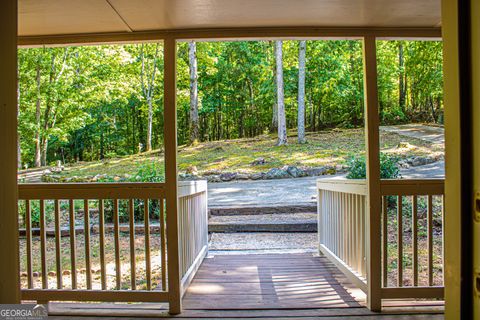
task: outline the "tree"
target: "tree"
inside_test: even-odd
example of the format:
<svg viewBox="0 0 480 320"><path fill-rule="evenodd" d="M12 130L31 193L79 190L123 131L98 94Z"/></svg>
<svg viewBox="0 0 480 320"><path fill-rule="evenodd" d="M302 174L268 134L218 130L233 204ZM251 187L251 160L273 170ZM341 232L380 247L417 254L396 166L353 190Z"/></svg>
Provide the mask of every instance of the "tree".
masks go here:
<svg viewBox="0 0 480 320"><path fill-rule="evenodd" d="M24 167L47 164L59 159L65 162L89 161L137 153L139 143L147 147L147 140L151 140L151 147L163 145L163 131L151 129L163 127L163 52L161 43L93 46L61 48L41 48L19 49L19 150ZM286 141L288 128L301 130L301 120L305 117L305 130L316 131L334 127L354 127L363 125L363 95L361 42L348 40L309 41L305 49L305 83L302 89L302 51L298 41L266 41L195 42L197 66L197 124L199 141L219 140L258 136L269 131L281 134ZM379 41L377 45L378 59L378 80L380 113L382 125L410 121L443 121L442 43L434 41L402 41L401 53L398 41ZM177 92L178 140L179 144L189 144L195 115L191 115L191 79L189 42L180 42L178 46ZM404 106L402 111L400 83L403 78ZM282 112L280 119L284 124L279 128L273 123ZM299 109L304 104L305 115ZM275 107L280 100L280 110Z"/></svg>
<svg viewBox="0 0 480 320"><path fill-rule="evenodd" d="M275 98L272 107L272 118L270 132L272 133L278 130L278 109L276 96L277 94L277 89L275 84L274 87L274 94ZM274 81L276 84L276 59L271 59L273 60L272 67L272 72ZM275 58L276 56L276 45L277 44L273 43L273 51Z"/></svg>
<svg viewBox="0 0 480 320"><path fill-rule="evenodd" d="M35 135L35 154L34 167L41 167L41 141L40 136L41 128L40 130L41 124L41 79L41 58L40 54L37 61L36 72L36 92L37 94L36 99L35 122L36 126Z"/></svg>
<svg viewBox="0 0 480 320"><path fill-rule="evenodd" d="M196 44L193 40L189 42L189 58L190 92L190 144L194 144L198 141L199 135L199 125L198 102L198 84L197 65L196 48Z"/></svg>
<svg viewBox="0 0 480 320"><path fill-rule="evenodd" d="M57 50L47 50L45 47L39 55L37 62L36 82L37 86L36 111L35 110L36 122L36 134L35 167L47 165L47 155L51 132L56 129L59 105L64 102L63 98L66 88L64 81L64 72L68 69L69 57L69 47ZM42 84L41 77L41 71L44 66L48 73L48 81ZM42 88L44 85L45 105L43 112L43 120L41 107L42 99ZM50 63L46 58L50 58ZM46 65L42 65L45 61Z"/></svg>
<svg viewBox="0 0 480 320"><path fill-rule="evenodd" d="M286 115L285 117L285 113L284 94L283 71L283 52L282 48L283 42L278 40L275 42L276 48L275 52L276 64L276 83L277 99L278 121L278 137L277 146L279 146L287 144Z"/></svg>
<svg viewBox="0 0 480 320"><path fill-rule="evenodd" d="M157 68L157 63L159 52L159 46L158 42L155 46L155 50L154 54L152 58L152 65L150 69L146 65L146 55L145 44L141 44L141 52L140 56L141 62L141 85L143 96L147 103L148 109L147 132L146 147L146 151L152 151L152 138L153 116L153 98L155 86L155 79Z"/></svg>
<svg viewBox="0 0 480 320"><path fill-rule="evenodd" d="M398 58L399 80L399 107L403 114L405 112L406 92L405 74L404 69L404 59L403 46L403 42L399 40L398 45Z"/></svg>
<svg viewBox="0 0 480 320"><path fill-rule="evenodd" d="M306 47L306 41L304 40L299 42L299 51L298 84L298 112L297 125L298 139L298 143L306 143L305 134L305 81Z"/></svg>

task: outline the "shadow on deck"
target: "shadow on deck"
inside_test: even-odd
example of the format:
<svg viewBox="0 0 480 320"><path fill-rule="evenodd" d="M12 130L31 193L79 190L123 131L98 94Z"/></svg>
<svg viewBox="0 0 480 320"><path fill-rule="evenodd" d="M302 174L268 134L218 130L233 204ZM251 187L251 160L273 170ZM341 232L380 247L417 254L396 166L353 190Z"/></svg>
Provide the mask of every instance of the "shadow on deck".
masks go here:
<svg viewBox="0 0 480 320"><path fill-rule="evenodd" d="M226 319L230 318L311 319L338 319L342 318L355 319L359 317L363 319L443 319L443 304L414 304L403 301L394 302L385 308L382 313L373 313L365 307L365 295L351 284L345 276L325 257L305 254L270 254L218 255L205 259L184 296L183 303L184 312L171 318L209 318ZM158 303L124 304L103 303L99 304L63 304L51 304L52 315L69 315L67 319L98 319L106 317L132 319L156 317L161 318L170 318L167 305Z"/></svg>
<svg viewBox="0 0 480 320"><path fill-rule="evenodd" d="M362 306L352 295L348 289L352 287L333 264L323 257L314 256L310 254L270 254L266 255L219 255L205 260L197 273L184 298L184 308L188 310L196 309L207 310L286 309L300 308L305 309L328 308L361 308Z"/></svg>

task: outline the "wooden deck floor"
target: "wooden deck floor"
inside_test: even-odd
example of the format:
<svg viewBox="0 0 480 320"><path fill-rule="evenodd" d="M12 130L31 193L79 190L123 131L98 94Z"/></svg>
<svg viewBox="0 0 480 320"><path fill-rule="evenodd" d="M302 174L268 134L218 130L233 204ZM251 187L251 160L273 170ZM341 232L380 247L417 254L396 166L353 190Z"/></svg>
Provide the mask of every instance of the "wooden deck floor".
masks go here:
<svg viewBox="0 0 480 320"><path fill-rule="evenodd" d="M315 257L310 254L275 254L273 255L220 255L205 260L197 273L184 298L184 308L188 310L209 310L288 309L301 308L305 309L328 308L358 308L362 307L347 290L349 285L344 277L333 264L323 257Z"/></svg>
<svg viewBox="0 0 480 320"><path fill-rule="evenodd" d="M325 258L306 254L273 254L271 255L219 255L205 259L188 290L183 301L184 310L182 314L171 318L203 319L201 318L236 319L267 318L272 319L354 319L371 320L391 319L395 320L406 319L443 319L441 303L414 304L403 301L398 301L386 307L382 313L371 312L364 305L364 296L359 290L352 286L339 270ZM64 303L51 305L52 319L111 319L166 318L170 318L167 305L155 303L133 304L115 304L107 303L97 304Z"/></svg>

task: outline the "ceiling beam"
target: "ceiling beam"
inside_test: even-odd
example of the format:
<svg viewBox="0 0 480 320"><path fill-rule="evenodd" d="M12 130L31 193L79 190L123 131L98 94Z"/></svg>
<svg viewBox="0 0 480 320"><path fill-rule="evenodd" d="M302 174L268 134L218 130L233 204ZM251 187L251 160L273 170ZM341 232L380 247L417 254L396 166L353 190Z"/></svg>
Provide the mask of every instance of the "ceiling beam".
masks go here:
<svg viewBox="0 0 480 320"><path fill-rule="evenodd" d="M190 39L205 40L245 40L281 38L286 39L327 39L331 38L350 39L360 39L366 36L374 36L380 39L392 39L441 40L441 27L424 28L384 27L380 28L372 27L361 27L357 28L347 27L264 27L256 28L214 28L180 29L145 31L78 34L55 35L25 36L18 36L18 46L23 47L50 46L81 45L88 45L143 42L150 42L162 40L168 38L173 38L181 41Z"/></svg>

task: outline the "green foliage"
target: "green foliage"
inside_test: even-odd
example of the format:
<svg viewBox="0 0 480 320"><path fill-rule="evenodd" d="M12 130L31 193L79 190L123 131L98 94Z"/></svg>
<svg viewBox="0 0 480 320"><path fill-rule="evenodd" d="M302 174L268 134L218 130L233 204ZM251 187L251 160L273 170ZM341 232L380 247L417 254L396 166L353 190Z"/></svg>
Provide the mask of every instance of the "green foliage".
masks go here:
<svg viewBox="0 0 480 320"><path fill-rule="evenodd" d="M398 178L399 174L398 159L383 153L380 153L380 175L381 179L391 179ZM349 179L366 179L366 161L365 156L353 156L347 161L348 165L348 173L346 177Z"/></svg>
<svg viewBox="0 0 480 320"><path fill-rule="evenodd" d="M146 44L19 49L19 133L23 166L37 166L36 155L40 150L43 163L89 161L134 154L145 150L147 131L148 105L142 85L142 70L151 75L156 60L157 72L152 86L153 126L152 144L154 149L163 146L163 44L150 43ZM276 99L275 76L274 41L197 42L200 142L253 137L272 131L272 116ZM383 124L406 122L443 122L442 43L434 41L377 41L380 118ZM307 40L305 115L306 130L313 132L332 127L355 128L363 125L363 74L361 42L352 40ZM295 129L297 122L298 66L298 41L283 41L283 58L286 121L288 129ZM188 44L182 41L178 46L177 90L178 138L179 144L187 144L189 135L189 87ZM157 45L160 53L155 61Z"/></svg>
<svg viewBox="0 0 480 320"><path fill-rule="evenodd" d="M152 162L150 163L145 163L140 166L136 174L131 177L130 181L135 182L162 182L164 181L164 177L162 168L160 168L160 164L154 163L156 162Z"/></svg>

